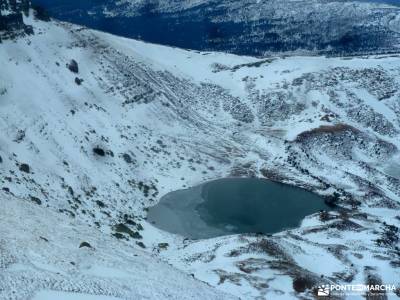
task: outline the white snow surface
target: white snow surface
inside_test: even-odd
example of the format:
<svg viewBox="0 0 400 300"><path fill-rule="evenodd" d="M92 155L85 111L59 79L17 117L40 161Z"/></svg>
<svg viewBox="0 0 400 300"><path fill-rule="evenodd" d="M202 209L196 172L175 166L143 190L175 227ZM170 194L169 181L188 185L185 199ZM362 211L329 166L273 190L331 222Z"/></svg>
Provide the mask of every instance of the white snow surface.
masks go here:
<svg viewBox="0 0 400 300"><path fill-rule="evenodd" d="M16 198L3 196L0 223L0 248L1 252L0 269L0 299L67 300L108 300L131 299L235 299L235 297L224 294L158 260L145 252L138 250L78 221L66 218L62 215L41 207ZM88 242L93 248L78 248L82 242Z"/></svg>

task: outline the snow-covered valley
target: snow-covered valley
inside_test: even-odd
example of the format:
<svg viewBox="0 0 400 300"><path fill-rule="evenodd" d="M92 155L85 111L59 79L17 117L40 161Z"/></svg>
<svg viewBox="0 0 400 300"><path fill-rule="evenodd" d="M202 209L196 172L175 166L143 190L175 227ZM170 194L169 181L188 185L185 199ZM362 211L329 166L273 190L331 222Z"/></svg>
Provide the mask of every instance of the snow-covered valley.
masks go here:
<svg viewBox="0 0 400 300"><path fill-rule="evenodd" d="M34 34L3 40L0 46L0 202L0 299L27 299L53 296L52 292L76 293L109 296L121 299L235 299L282 299L313 298L316 286L325 283L375 283L400 284L399 228L400 224L400 181L396 167L400 154L400 55L332 58L318 57L272 57L261 59L211 52L188 51L131 40L56 21L45 22L34 19L31 14L23 20L32 27ZM342 209L334 212L323 212L307 217L299 228L272 235L237 235L194 241L160 231L146 221L146 210L168 192L211 180L211 178L256 176L299 186L326 196ZM85 241L92 247L78 247Z"/></svg>

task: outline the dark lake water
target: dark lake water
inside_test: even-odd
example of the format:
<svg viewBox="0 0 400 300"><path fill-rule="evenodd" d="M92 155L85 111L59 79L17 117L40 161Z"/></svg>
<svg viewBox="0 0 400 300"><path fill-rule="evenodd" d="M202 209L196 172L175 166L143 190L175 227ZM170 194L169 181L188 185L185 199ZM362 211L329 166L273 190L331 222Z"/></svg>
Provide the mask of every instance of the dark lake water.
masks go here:
<svg viewBox="0 0 400 300"><path fill-rule="evenodd" d="M148 220L160 229L194 239L200 239L232 234L247 233L266 233L273 234L283 230L297 227L305 217L321 210L330 210L321 197L305 190L287 185L260 179L229 178L209 182L189 189L176 191L165 195L156 206L150 208L148 214Z"/></svg>

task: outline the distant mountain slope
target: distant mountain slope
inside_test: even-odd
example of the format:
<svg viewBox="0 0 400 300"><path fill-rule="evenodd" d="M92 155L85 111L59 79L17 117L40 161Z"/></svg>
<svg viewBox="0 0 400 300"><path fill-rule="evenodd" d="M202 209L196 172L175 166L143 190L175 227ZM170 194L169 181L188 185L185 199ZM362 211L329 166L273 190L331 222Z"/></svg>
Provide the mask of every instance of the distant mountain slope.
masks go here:
<svg viewBox="0 0 400 300"><path fill-rule="evenodd" d="M265 0L261 1L247 0L242 1L222 0L186 1L168 0L81 1L77 2L35 0L45 7L57 18L128 37L142 39L149 42L200 50L214 50L246 55L262 56L267 53L296 52L300 53L338 55L350 55L370 53L392 53L398 51L400 42L400 7L364 1L318 0Z"/></svg>
<svg viewBox="0 0 400 300"><path fill-rule="evenodd" d="M134 276L148 275L149 285L161 283L148 255L143 256L143 265L130 256L142 250L225 292L247 299L259 297L278 299L311 298L315 287L322 283L372 283L399 284L400 170L400 55L364 56L350 58L302 57L271 57L260 59L213 52L188 51L131 40L65 23L39 21L31 15L23 17L23 25L32 27L34 34L4 39L0 45L0 198L3 204L0 216L0 299L24 299L35 292L49 289L67 292L100 293L122 297L133 293L129 279L121 281L115 273L105 281L92 273L96 264L115 270L115 264L129 258L127 264L120 267L124 273L136 267ZM146 210L168 192L226 176L256 176L300 186L327 197L329 203L340 206L341 210L317 213L306 218L299 228L272 235L246 235L223 237L210 240L193 241L158 230L146 221ZM177 275L184 293L199 284ZM199 292L217 298L222 294L201 285ZM79 240L89 242L97 250L75 249ZM161 285L155 297L167 291L174 278L167 278L167 286ZM80 257L75 266L69 262L74 256ZM79 286L80 278L91 285ZM96 251L91 255L77 250ZM11 27L1 33L6 34L15 29ZM170 293L179 298L179 290ZM188 296L197 297L197 290ZM68 250L61 250L65 242ZM60 259L52 262L53 255Z"/></svg>

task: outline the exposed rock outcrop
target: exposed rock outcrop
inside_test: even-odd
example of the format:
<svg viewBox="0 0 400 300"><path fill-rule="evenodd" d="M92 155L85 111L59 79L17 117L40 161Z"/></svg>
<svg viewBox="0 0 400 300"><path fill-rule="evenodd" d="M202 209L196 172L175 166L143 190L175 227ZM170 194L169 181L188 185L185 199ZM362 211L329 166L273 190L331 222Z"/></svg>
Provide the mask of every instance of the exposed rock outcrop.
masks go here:
<svg viewBox="0 0 400 300"><path fill-rule="evenodd" d="M29 15L30 1L26 0L0 0L0 40L5 39L14 38L23 35L29 34L33 34L33 30L32 26L25 24L23 19L23 15L27 16Z"/></svg>

